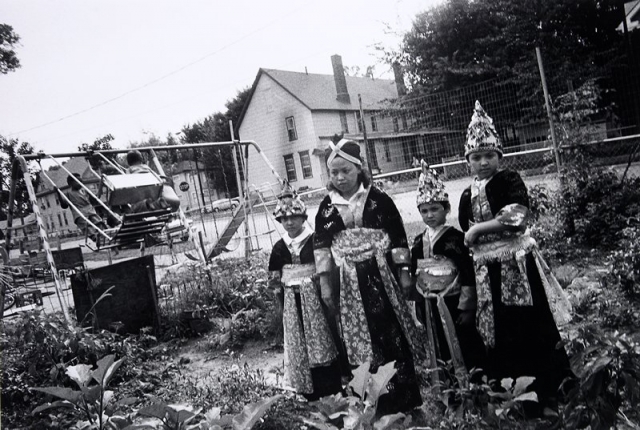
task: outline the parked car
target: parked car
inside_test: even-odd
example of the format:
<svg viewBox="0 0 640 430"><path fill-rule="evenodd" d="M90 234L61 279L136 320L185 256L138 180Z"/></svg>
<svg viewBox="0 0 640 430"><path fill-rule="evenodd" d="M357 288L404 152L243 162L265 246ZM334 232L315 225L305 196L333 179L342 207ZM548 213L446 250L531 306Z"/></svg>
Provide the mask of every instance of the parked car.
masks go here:
<svg viewBox="0 0 640 430"><path fill-rule="evenodd" d="M212 212L217 212L227 210L234 210L240 203L239 198L229 198L223 199L213 201L210 206Z"/></svg>

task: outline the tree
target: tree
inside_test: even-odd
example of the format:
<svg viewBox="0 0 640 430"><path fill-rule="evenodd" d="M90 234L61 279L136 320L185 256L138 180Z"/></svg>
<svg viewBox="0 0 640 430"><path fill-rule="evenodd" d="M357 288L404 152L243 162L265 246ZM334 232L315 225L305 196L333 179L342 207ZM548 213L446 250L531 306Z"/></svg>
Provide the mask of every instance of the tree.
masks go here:
<svg viewBox="0 0 640 430"><path fill-rule="evenodd" d="M17 155L34 154L34 148L27 142L21 142L17 139L8 139L0 135L0 220L6 220L8 215L9 193L12 178L11 177L13 163ZM14 215L21 216L28 214L32 212L27 188L22 173L17 177L14 204ZM33 169L29 169L32 184L36 189L39 180L37 175Z"/></svg>
<svg viewBox="0 0 640 430"><path fill-rule="evenodd" d="M517 0L449 0L443 4L416 16L412 29L405 34L400 52L391 53L391 57L401 61L413 85L431 90L447 90L496 77L512 79L518 81L530 79L521 71L531 69L535 74L537 70L534 50L537 45L544 51L546 62L558 68L558 72L568 79L597 75L620 51L622 37L616 30L620 17L616 2L612 0L540 0L524 2Z"/></svg>
<svg viewBox="0 0 640 430"><path fill-rule="evenodd" d="M5 24L0 24L0 73L6 74L22 66L14 50L20 39L20 38L13 30L12 26Z"/></svg>
<svg viewBox="0 0 640 430"><path fill-rule="evenodd" d="M527 118L536 119L541 113L542 93L535 52L535 47L540 47L544 56L549 87L559 92L566 91L568 81L578 87L588 80L609 75L611 64L619 63L623 39L616 29L621 20L618 2L613 0L448 0L444 3L417 15L412 27L404 36L401 48L397 51L384 53L387 62L399 61L404 68L411 92L411 96L445 91L449 92L484 82L483 91L491 91L494 106L488 101L483 104L499 125ZM456 128L464 125L474 102L455 94L446 100L440 100L441 106L432 106L432 110L443 115L420 119L432 126L443 126L442 121L454 118Z"/></svg>
<svg viewBox="0 0 640 430"><path fill-rule="evenodd" d="M109 150L114 149L110 143L115 139L111 134L107 134L102 137L96 138L92 144L84 143L78 146L78 151L83 152L87 152L103 150ZM101 171L105 173L114 173L115 169L107 163L100 157L96 155L94 155L87 157L87 159L94 170ZM121 164L116 154L102 154L107 158L111 160L116 164L120 163Z"/></svg>
<svg viewBox="0 0 640 430"><path fill-rule="evenodd" d="M171 175L176 164L184 159L188 159L188 154L185 154L184 151L174 150L168 151L156 151L156 155L162 166L164 171L167 175ZM138 148L179 145L180 143L172 133L168 133L166 141L164 141L153 133L151 133L147 140L136 142L130 142L129 147L133 149Z"/></svg>
<svg viewBox="0 0 640 430"><path fill-rule="evenodd" d="M251 88L246 88L237 92L235 97L225 103L226 112L217 112L201 121L183 127L181 139L182 143L217 142L232 141L229 125L230 119L235 126L238 121L243 108L251 93ZM238 195L232 151L230 147L222 148L207 148L203 150L201 155L197 155L199 161L203 161L207 168L207 172L217 190L221 190L232 196ZM238 165L242 166L242 160L238 160ZM241 176L244 176L241 169Z"/></svg>

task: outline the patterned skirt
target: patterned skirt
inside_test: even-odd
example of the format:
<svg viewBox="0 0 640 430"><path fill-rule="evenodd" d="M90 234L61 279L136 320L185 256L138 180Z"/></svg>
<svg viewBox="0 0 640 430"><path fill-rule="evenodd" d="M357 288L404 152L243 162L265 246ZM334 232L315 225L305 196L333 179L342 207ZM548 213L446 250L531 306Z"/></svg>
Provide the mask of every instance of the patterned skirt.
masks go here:
<svg viewBox="0 0 640 430"><path fill-rule="evenodd" d="M301 394L311 394L318 390L314 385L322 384L323 380L314 382L312 369L329 366L337 357L337 351L320 301L317 285L311 280L316 268L313 264L286 265L283 268L282 281L284 285L284 306L283 310L285 369L285 382ZM339 371L330 379L336 379L339 387L340 376Z"/></svg>
<svg viewBox="0 0 640 430"><path fill-rule="evenodd" d="M352 366L357 366L365 362L370 362L370 372L376 372L379 366L395 360L396 374L387 385L388 393L380 398L377 411L384 414L408 410L422 403L414 363L422 363L426 357L423 333L419 332L411 315L408 304L404 299L387 260L387 254L390 248L389 236L382 230L357 228L343 231L336 235L332 245L332 253L335 261L340 270L340 316L341 330L349 361Z"/></svg>

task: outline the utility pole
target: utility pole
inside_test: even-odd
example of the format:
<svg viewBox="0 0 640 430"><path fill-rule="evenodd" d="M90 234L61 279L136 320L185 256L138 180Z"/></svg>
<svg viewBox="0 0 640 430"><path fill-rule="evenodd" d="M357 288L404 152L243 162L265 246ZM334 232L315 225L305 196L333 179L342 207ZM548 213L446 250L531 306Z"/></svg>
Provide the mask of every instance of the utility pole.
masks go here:
<svg viewBox="0 0 640 430"><path fill-rule="evenodd" d="M557 169L558 174L561 175L561 160L557 141L555 131L555 127L550 102L549 95L541 52L539 47L536 47L535 49L543 91L544 96L545 100L545 105L548 117L552 142L554 149L556 163Z"/></svg>
<svg viewBox="0 0 640 430"><path fill-rule="evenodd" d="M369 173L371 173L371 163L369 151L365 119L362 105L361 94L358 94L359 110L360 114L360 118L363 136L364 144L365 157L367 162L367 168L369 169Z"/></svg>

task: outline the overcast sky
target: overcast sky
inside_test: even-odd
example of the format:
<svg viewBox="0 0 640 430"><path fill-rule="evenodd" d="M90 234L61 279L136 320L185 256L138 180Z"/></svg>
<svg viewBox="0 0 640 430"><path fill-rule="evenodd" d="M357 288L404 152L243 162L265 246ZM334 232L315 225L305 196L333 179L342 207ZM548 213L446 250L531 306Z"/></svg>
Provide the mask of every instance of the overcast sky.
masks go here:
<svg viewBox="0 0 640 430"><path fill-rule="evenodd" d="M315 73L332 74L330 56L340 53L346 66L358 66L363 69L378 62L372 44L381 42L388 46L398 46L399 37L385 31L386 23L399 33L409 28L416 14L443 0L323 0L319 1L281 0L90 0L0 0L0 22L11 25L21 38L17 51L22 67L15 72L0 76L0 134L32 143L36 149L52 153L76 150L78 145L109 133L115 137L114 146L122 148L153 133L162 138L217 111L223 111L225 102L234 97L237 91L251 85L259 67ZM391 78L391 74L386 65L376 64L375 76Z"/></svg>

